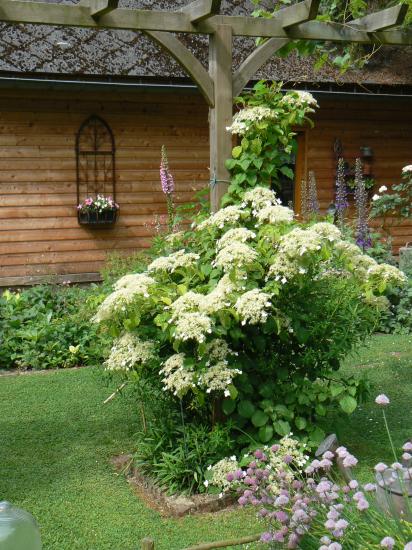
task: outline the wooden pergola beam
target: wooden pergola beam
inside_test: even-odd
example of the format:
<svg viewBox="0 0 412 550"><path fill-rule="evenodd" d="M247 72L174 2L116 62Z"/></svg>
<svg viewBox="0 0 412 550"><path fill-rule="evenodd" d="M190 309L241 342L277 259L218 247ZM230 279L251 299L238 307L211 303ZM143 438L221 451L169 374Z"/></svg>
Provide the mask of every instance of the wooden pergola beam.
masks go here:
<svg viewBox="0 0 412 550"><path fill-rule="evenodd" d="M232 27L232 35L269 38L282 38L324 41L368 43L383 43L391 45L411 45L412 31L400 29L379 32L372 29L377 26L369 19L370 25L367 29L359 28L359 20L355 23L356 27L329 22L309 21L296 25L289 22L293 17L286 9L279 10L271 20L248 17L215 15L197 23L192 23L190 13L182 12L169 12L153 10L127 9L120 8L109 10L110 5L96 8L97 12L104 13L94 18L88 5L70 5L26 0L0 0L0 21L16 23L27 23L66 26L153 31L162 31L188 33L215 34L217 25ZM290 7L296 10L305 10L301 3Z"/></svg>
<svg viewBox="0 0 412 550"><path fill-rule="evenodd" d="M88 7L90 14L93 18L98 18L113 10L118 8L119 0L81 0L77 5Z"/></svg>
<svg viewBox="0 0 412 550"><path fill-rule="evenodd" d="M242 63L233 75L233 93L235 97L239 95L244 87L258 70L280 49L291 40L288 38L270 38L251 53ZM284 27L290 28L305 21L313 19L317 16L320 0L306 0L299 4L283 9L283 17Z"/></svg>
<svg viewBox="0 0 412 550"><path fill-rule="evenodd" d="M213 81L206 70L201 63L189 49L184 46L176 36L171 33L158 31L146 31L145 33L158 43L164 49L183 67L185 71L193 80L197 85L200 91L206 100L209 107L213 107L215 102L214 97L214 85Z"/></svg>
<svg viewBox="0 0 412 550"><path fill-rule="evenodd" d="M221 4L221 0L196 0L181 9L182 12L188 14L191 22L193 23L197 23L211 16L219 13Z"/></svg>
<svg viewBox="0 0 412 550"><path fill-rule="evenodd" d="M401 25L405 18L409 7L405 4L399 4L399 5L388 8L365 16L354 20L348 23L350 26L354 26L372 32L379 31Z"/></svg>

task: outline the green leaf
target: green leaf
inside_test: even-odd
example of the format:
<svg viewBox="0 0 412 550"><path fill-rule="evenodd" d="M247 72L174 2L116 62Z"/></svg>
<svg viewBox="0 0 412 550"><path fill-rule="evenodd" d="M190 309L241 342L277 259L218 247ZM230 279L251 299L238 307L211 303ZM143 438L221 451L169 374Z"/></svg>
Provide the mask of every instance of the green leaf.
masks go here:
<svg viewBox="0 0 412 550"><path fill-rule="evenodd" d="M268 425L265 425L259 429L258 435L259 439L262 443L266 443L272 439L274 431L273 430L272 426Z"/></svg>
<svg viewBox="0 0 412 550"><path fill-rule="evenodd" d="M299 430L303 430L306 428L307 424L307 420L303 417L299 417L301 416L295 418L295 424Z"/></svg>
<svg viewBox="0 0 412 550"><path fill-rule="evenodd" d="M253 415L251 419L252 423L255 427L261 427L265 425L268 421L270 417L261 410L257 410Z"/></svg>
<svg viewBox="0 0 412 550"><path fill-rule="evenodd" d="M244 401L240 401L238 405L238 409L239 415L245 418L251 418L255 411L255 408L252 402L248 400L242 400Z"/></svg>
<svg viewBox="0 0 412 550"><path fill-rule="evenodd" d="M309 438L310 443L314 446L317 446L324 440L325 436L325 432L320 428L319 427L315 427L310 433Z"/></svg>
<svg viewBox="0 0 412 550"><path fill-rule="evenodd" d="M282 436L287 436L291 431L291 427L288 421L278 420L274 422L273 426L276 432L277 433Z"/></svg>
<svg viewBox="0 0 412 550"><path fill-rule="evenodd" d="M317 415L321 416L325 416L327 411L326 407L320 403L316 405L315 411Z"/></svg>
<svg viewBox="0 0 412 550"><path fill-rule="evenodd" d="M346 387L341 384L332 383L330 386L330 390L332 397L336 397L342 393L345 389L345 388Z"/></svg>
<svg viewBox="0 0 412 550"><path fill-rule="evenodd" d="M356 409L357 405L357 400L353 397L348 394L347 394L339 400L339 404L341 408L345 413L350 414Z"/></svg>
<svg viewBox="0 0 412 550"><path fill-rule="evenodd" d="M222 409L223 413L227 416L231 415L234 411L236 407L236 403L234 400L230 399L225 399L222 404Z"/></svg>
<svg viewBox="0 0 412 550"><path fill-rule="evenodd" d="M232 155L234 159L235 159L239 158L242 152L242 148L241 146L237 146L232 149Z"/></svg>
<svg viewBox="0 0 412 550"><path fill-rule="evenodd" d="M287 166L284 166L280 167L280 172L290 179L294 179L294 173L292 169Z"/></svg>
<svg viewBox="0 0 412 550"><path fill-rule="evenodd" d="M236 400L236 399L238 396L238 391L236 387L232 384L231 383L228 387L229 393L230 391L230 396L232 400Z"/></svg>
<svg viewBox="0 0 412 550"><path fill-rule="evenodd" d="M294 413L289 408L282 404L277 404L274 408L277 414L289 420L290 420L294 417Z"/></svg>

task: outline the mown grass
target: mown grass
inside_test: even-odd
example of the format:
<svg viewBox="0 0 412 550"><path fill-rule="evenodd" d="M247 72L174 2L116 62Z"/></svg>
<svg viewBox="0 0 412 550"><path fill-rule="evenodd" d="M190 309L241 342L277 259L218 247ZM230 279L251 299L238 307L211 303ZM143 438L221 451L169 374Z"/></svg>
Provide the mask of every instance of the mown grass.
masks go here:
<svg viewBox="0 0 412 550"><path fill-rule="evenodd" d="M135 495L124 477L115 473L110 463L111 456L132 450L135 443L133 435L138 422L138 411L132 399L119 398L106 405L102 402L111 392L96 369L73 370L0 377L0 461L1 467L0 500L6 499L32 512L41 526L44 550L133 550L139 548L139 541L146 536L154 537L157 550L179 550L194 543L250 534L260 530L252 511L240 511L167 520L146 507ZM385 392L393 400L388 415L396 445L411 436L409 429L412 397L412 337L379 336L373 338L369 347L346 363L343 372L368 374L373 387L371 400L350 417L335 413L328 420L328 430L336 432L341 442L349 447L361 460L362 475L367 476L367 468L379 460L392 460L381 420L381 412L373 403L373 395Z"/></svg>

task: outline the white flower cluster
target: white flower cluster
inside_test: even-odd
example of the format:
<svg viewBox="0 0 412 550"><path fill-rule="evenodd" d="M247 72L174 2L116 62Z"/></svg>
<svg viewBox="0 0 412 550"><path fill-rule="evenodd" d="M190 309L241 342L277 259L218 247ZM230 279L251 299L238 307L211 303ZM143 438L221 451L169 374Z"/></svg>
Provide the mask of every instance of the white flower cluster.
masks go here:
<svg viewBox="0 0 412 550"><path fill-rule="evenodd" d="M233 242L240 242L245 243L249 240L256 238L256 233L246 228L233 228L225 232L222 237L218 240L216 245L218 250L223 248L227 246L231 246Z"/></svg>
<svg viewBox="0 0 412 550"><path fill-rule="evenodd" d="M294 216L294 212L289 208L284 206L278 205L267 205L258 210L256 214L256 217L258 221L258 225L261 225L265 223L275 224L282 223L289 223L293 220Z"/></svg>
<svg viewBox="0 0 412 550"><path fill-rule="evenodd" d="M226 341L218 338L213 340L207 344L205 349L204 356L208 357L207 367L214 362L222 361L226 359L228 355L237 355L229 347Z"/></svg>
<svg viewBox="0 0 412 550"><path fill-rule="evenodd" d="M235 268L240 268L245 267L253 263L257 259L258 255L256 251L246 244L238 241L233 241L231 244L224 247L218 252L215 259L212 263L213 266L222 267L224 271L229 271Z"/></svg>
<svg viewBox="0 0 412 550"><path fill-rule="evenodd" d="M277 197L274 191L265 187L257 186L250 190L245 193L243 197L243 203L246 207L246 204L250 203L252 207L254 214L260 209L266 206L280 204L281 202Z"/></svg>
<svg viewBox="0 0 412 550"><path fill-rule="evenodd" d="M297 90L288 93L284 95L279 104L283 104L293 108L298 107L306 106L311 107L319 107L318 103L311 93L304 91ZM309 110L313 112L313 108Z"/></svg>
<svg viewBox="0 0 412 550"><path fill-rule="evenodd" d="M155 347L152 342L142 341L135 335L129 332L124 334L118 339L114 343L111 350L110 355L104 364L105 370L112 371L129 371L135 367L143 365L154 358L155 351Z"/></svg>
<svg viewBox="0 0 412 550"><path fill-rule="evenodd" d="M352 256L363 255L363 253L361 249L356 245L347 241L341 240L342 241L337 241L334 246L335 251L336 251L343 256L347 258L351 257Z"/></svg>
<svg viewBox="0 0 412 550"><path fill-rule="evenodd" d="M178 340L186 341L192 339L200 343L204 342L206 340L206 336L212 332L212 319L203 313L197 312L182 313L176 320L174 337Z"/></svg>
<svg viewBox="0 0 412 550"><path fill-rule="evenodd" d="M272 262L269 268L267 275L266 280L268 280L272 278L284 284L291 280L296 276L300 274L306 274L307 270L302 266L301 266L295 261L289 259L285 256L281 255L277 255Z"/></svg>
<svg viewBox="0 0 412 550"><path fill-rule="evenodd" d="M254 107L246 107L234 115L232 125L226 128L231 134L244 135L254 123L263 121L264 120L277 120L277 112L271 108L259 106Z"/></svg>
<svg viewBox="0 0 412 550"><path fill-rule="evenodd" d="M280 239L280 244L278 248L279 255L285 255L292 260L307 254L312 254L322 249L322 240L319 234L311 229L305 229L295 228Z"/></svg>
<svg viewBox="0 0 412 550"><path fill-rule="evenodd" d="M407 165L402 168L402 173L404 174L411 173L412 171L412 163L411 165Z"/></svg>
<svg viewBox="0 0 412 550"><path fill-rule="evenodd" d="M340 241L342 236L341 231L333 224L326 222L320 222L311 226L310 229L315 232L323 238L332 242L336 241Z"/></svg>
<svg viewBox="0 0 412 550"><path fill-rule="evenodd" d="M230 306L231 304L230 300L230 296L235 290L235 285L226 273L219 281L215 287L210 293L205 296L203 301L200 307L203 312L209 314L215 313Z"/></svg>
<svg viewBox="0 0 412 550"><path fill-rule="evenodd" d="M232 474L234 472L239 469L239 465L235 455L231 457L222 459L218 462L212 466L207 467L210 472L211 470L211 475L210 484L220 488L224 491L228 489L231 483L227 479L228 474Z"/></svg>
<svg viewBox="0 0 412 550"><path fill-rule="evenodd" d="M206 370L200 373L195 371L193 367L185 366L185 353L179 353L171 356L164 362L163 367L160 372L163 376L164 389L170 391L175 395L181 397L188 391L197 387L202 388L206 388L206 393L210 393L213 391L222 391L226 397L230 395L228 388L232 383L234 377L242 373L239 369L229 367L226 358L221 353L221 358ZM224 348L225 354L232 353L227 346ZM212 361L212 355L217 356L216 349L208 358ZM214 340L210 344L216 346L220 340Z"/></svg>
<svg viewBox="0 0 412 550"><path fill-rule="evenodd" d="M177 269L181 267L186 268L194 266L196 264L200 257L198 254L192 253L188 253L183 249L166 256L157 258L148 266L148 271L164 271L173 272Z"/></svg>
<svg viewBox="0 0 412 550"><path fill-rule="evenodd" d="M198 386L203 386L207 388L205 393L211 393L211 391L223 391L226 398L231 394L227 388L232 384L233 378L239 374L243 374L241 370L234 368L229 368L227 360L222 360L211 366L203 373L199 374Z"/></svg>
<svg viewBox="0 0 412 550"><path fill-rule="evenodd" d="M241 218L245 214L243 210L237 206L231 205L233 206L228 206L219 210L210 216L200 223L197 227L198 230L202 230L209 227L213 228L216 227L222 229L226 225L233 225L237 223Z"/></svg>
<svg viewBox="0 0 412 550"><path fill-rule="evenodd" d="M191 389L195 388L195 374L193 369L184 366L185 357L184 352L170 356L165 362L159 373L164 375L163 379L164 389L166 391L171 391L176 396L181 397Z"/></svg>
<svg viewBox="0 0 412 550"><path fill-rule="evenodd" d="M391 265L387 264L377 264L372 266L368 270L368 280L374 284L378 287L381 283L385 283L386 285L403 286L407 282L407 278L405 274L397 268Z"/></svg>
<svg viewBox="0 0 412 550"><path fill-rule="evenodd" d="M184 231L177 231L169 234L165 237L166 242L173 245L180 242L184 236Z"/></svg>
<svg viewBox="0 0 412 550"><path fill-rule="evenodd" d="M254 289L245 293L239 297L235 304L235 308L239 315L241 320L241 324L244 325L248 323L253 325L254 324L263 323L267 320L268 314L268 310L272 305L270 299L271 299L271 295L262 291L259 289Z"/></svg>
<svg viewBox="0 0 412 550"><path fill-rule="evenodd" d="M149 297L148 288L156 282L153 278L144 273L140 273L138 274L129 274L124 276L117 281L114 285L114 290L127 289L136 294L140 294L146 297Z"/></svg>
<svg viewBox="0 0 412 550"><path fill-rule="evenodd" d="M115 291L107 296L105 300L100 305L96 313L92 318L92 322L98 323L109 320L117 313L122 311L126 311L127 306L134 301L136 294L132 289L126 287Z"/></svg>
<svg viewBox="0 0 412 550"><path fill-rule="evenodd" d="M191 291L189 291L184 294L175 300L170 307L172 312L172 316L170 322L172 322L181 315L185 313L201 310L205 296L201 294Z"/></svg>

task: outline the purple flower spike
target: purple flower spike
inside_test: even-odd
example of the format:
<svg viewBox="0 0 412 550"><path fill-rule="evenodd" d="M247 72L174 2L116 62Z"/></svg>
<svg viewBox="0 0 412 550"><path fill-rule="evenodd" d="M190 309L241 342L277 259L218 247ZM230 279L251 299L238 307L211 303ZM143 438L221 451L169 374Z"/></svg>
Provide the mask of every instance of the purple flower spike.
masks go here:
<svg viewBox="0 0 412 550"><path fill-rule="evenodd" d="M167 195L171 195L174 191L174 180L172 175L169 169L168 160L165 146L162 146L161 153L160 176L163 193Z"/></svg>

